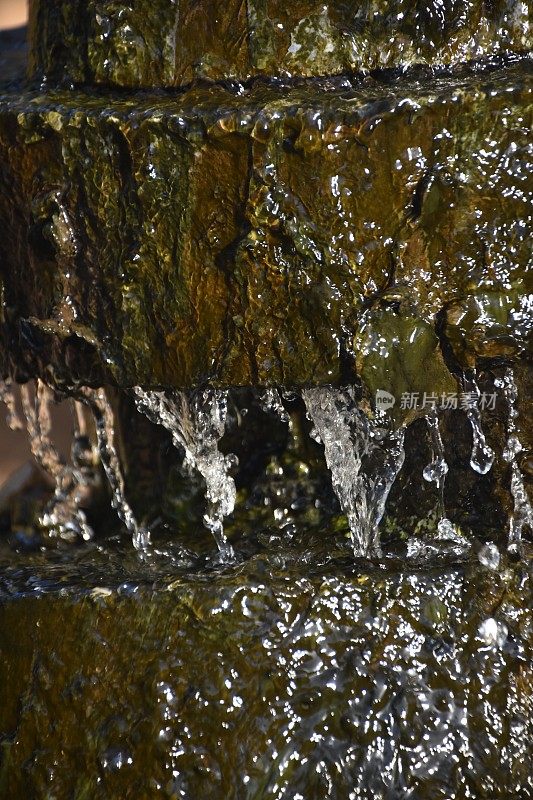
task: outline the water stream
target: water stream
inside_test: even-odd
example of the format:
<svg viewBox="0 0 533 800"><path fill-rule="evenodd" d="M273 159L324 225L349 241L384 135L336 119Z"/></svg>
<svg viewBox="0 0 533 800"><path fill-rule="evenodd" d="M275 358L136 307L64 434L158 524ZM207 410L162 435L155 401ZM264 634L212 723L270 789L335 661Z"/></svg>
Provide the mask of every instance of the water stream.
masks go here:
<svg viewBox="0 0 533 800"><path fill-rule="evenodd" d="M303 398L317 434L324 446L326 462L331 473L333 486L349 524L354 554L358 556L377 556L380 552L378 527L384 512L387 496L404 460L404 429L386 436L380 441L379 428L357 407L352 388L335 389L328 387L303 390Z"/></svg>
<svg viewBox="0 0 533 800"><path fill-rule="evenodd" d="M528 526L533 532L533 510L526 491L518 460L523 448L518 436L516 423L518 416L517 404L518 392L512 369L507 369L503 378L499 380L499 385L503 390L508 405L507 436L507 443L503 453L504 458L511 466L511 491L514 502L514 511L510 520L509 537L509 549L514 550L519 550L522 537L523 527Z"/></svg>
<svg viewBox="0 0 533 800"><path fill-rule="evenodd" d="M150 546L150 533L139 525L131 508L126 499L124 480L118 454L114 444L115 432L115 423L114 414L104 389L95 389L84 388L79 391L79 399L89 407L94 418L98 445L101 461L111 489L111 502L119 517L132 536L132 541L136 550L144 552Z"/></svg>
<svg viewBox="0 0 533 800"><path fill-rule="evenodd" d="M184 464L191 470L197 470L205 481L207 506L204 522L216 541L221 560L227 562L234 560L234 552L224 532L224 519L234 511L236 497L235 483L228 471L235 459L229 459L220 452L218 445L224 433L227 414L227 392L212 390L197 393L188 398L184 392L165 393L143 390L137 386L135 393L137 408L153 422L164 427L171 433L174 445L184 452Z"/></svg>
<svg viewBox="0 0 533 800"><path fill-rule="evenodd" d="M86 541L90 540L94 534L87 522L85 514L80 506L92 482L91 471L82 466L81 459L75 458L73 465L66 463L51 439L52 426L51 413L51 405L53 401L53 392L41 381L37 379L34 391L28 383L20 387L21 400L31 451L37 462L54 482L54 495L45 507L40 520L40 525L67 540L79 537Z"/></svg>
<svg viewBox="0 0 533 800"><path fill-rule="evenodd" d="M381 413L373 419L358 406L353 387L321 387L290 394L291 401L302 399L313 427L309 435L322 444L334 491L348 522L355 557L375 557L381 554L379 529L390 490L404 462L404 429L392 430ZM40 525L66 539L91 539L93 534L82 508L88 492L95 484L94 452L84 410L87 405L93 415L97 450L110 486L113 507L131 535L135 549L144 552L150 547L150 532L138 522L126 496L125 481L115 440L115 420L112 407L104 389L80 389L71 403L75 424L70 464L61 456L53 442L50 408L55 399L51 389L38 379L33 389L30 383L20 388L22 407L32 452L37 462L54 481L54 495L43 512ZM215 539L221 563L231 563L235 556L224 530L224 521L236 508L236 486L230 470L238 463L236 456L222 454L219 445L225 433L228 413L228 392L210 389L190 394L176 391L146 391L138 387L133 390L137 410L151 421L169 431L174 445L182 456L185 472L192 476L198 472L205 484L206 509L204 523ZM503 456L510 465L514 509L509 536L509 546L518 546L525 526L532 526L533 515L520 469L519 457L522 447L517 434L517 389L509 369L497 384L506 398L509 411L507 444ZM437 411L434 407L426 415L433 456L423 471L423 478L436 486L439 494L436 542L444 540L464 548L466 539L447 517L444 500L444 486L448 471ZM492 466L494 455L483 434L476 386L466 412L473 431L471 466L478 474L485 474ZM257 393L256 400L268 413L275 414L285 423L292 424L277 389L268 389ZM0 385L0 396L7 409L7 421L14 430L22 425L13 387L6 381ZM421 540L412 536L407 545L411 555L420 553Z"/></svg>

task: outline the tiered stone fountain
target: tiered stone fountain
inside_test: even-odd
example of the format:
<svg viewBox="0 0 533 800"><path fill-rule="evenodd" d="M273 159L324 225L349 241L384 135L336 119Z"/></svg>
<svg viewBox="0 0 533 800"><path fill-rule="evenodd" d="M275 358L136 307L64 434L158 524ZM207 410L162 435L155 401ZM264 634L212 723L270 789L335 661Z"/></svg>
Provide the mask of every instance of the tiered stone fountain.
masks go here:
<svg viewBox="0 0 533 800"><path fill-rule="evenodd" d="M30 18L28 72L20 75L23 49L15 42L2 59L5 79L0 100L0 361L4 398L12 404L10 381L19 383L34 454L54 479L53 497L22 534L13 503L7 505L0 586L0 791L10 798L325 798L522 798L531 797L531 488L532 484L531 367L531 127L530 12L525 2L370 0L340 3L212 0L32 0ZM91 438L94 433L121 520L133 535L136 553L122 535L112 544L103 535ZM52 398L74 401L78 418L72 464L54 449L47 411ZM214 561L198 520L197 504L220 550ZM195 472L206 490L207 511L189 489Z"/></svg>

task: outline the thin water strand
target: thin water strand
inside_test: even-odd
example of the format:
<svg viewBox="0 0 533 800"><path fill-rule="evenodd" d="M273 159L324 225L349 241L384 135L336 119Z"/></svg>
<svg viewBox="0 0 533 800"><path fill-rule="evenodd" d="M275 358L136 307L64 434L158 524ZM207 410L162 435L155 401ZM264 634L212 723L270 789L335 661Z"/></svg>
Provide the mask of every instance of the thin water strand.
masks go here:
<svg viewBox="0 0 533 800"><path fill-rule="evenodd" d="M518 390L514 378L514 371L510 368L505 371L503 381L498 383L503 388L508 407L507 442L502 456L511 466L511 491L514 502L513 514L510 521L509 536L509 547L513 549L519 547L521 541L523 528L529 526L533 532L533 510L525 487L525 483L519 466L518 457L523 448L517 434L516 421L518 417L517 401L518 397Z"/></svg>
<svg viewBox="0 0 533 800"><path fill-rule="evenodd" d="M17 410L15 393L14 392L12 383L10 379L0 380L0 399L6 407L6 423L12 431L23 430L25 426Z"/></svg>
<svg viewBox="0 0 533 800"><path fill-rule="evenodd" d="M42 527L58 533L61 538L71 539L79 536L87 541L93 538L94 534L80 505L86 495L91 482L91 475L77 465L71 466L64 461L51 439L52 423L50 410L53 399L53 392L38 378L33 395L29 384L22 385L20 390L23 411L25 418L31 451L39 465L54 480L54 495L44 509L39 521Z"/></svg>
<svg viewBox="0 0 533 800"><path fill-rule="evenodd" d="M439 427L438 415L436 409L433 409L426 417L426 421L430 435L433 454L432 461L423 469L423 476L426 481L435 483L439 489L443 486L445 478L448 471L448 465L445 458L444 449Z"/></svg>
<svg viewBox="0 0 533 800"><path fill-rule="evenodd" d="M119 517L131 534L134 548L143 552L150 547L150 532L139 525L131 508L126 499L124 479L118 454L114 443L115 435L115 425L114 414L104 389L98 389L82 388L79 392L79 399L87 405L93 414L100 458L111 489L111 502Z"/></svg>
<svg viewBox="0 0 533 800"><path fill-rule="evenodd" d="M379 533L378 527L383 515L387 497L404 460L404 430L383 437L381 442L366 415L357 407L351 387L340 389L323 387L304 390L302 394L309 415L324 446L326 461L331 472L333 487L349 524L353 549L356 556L380 555ZM369 462L374 462L366 472L362 460L371 455Z"/></svg>
<svg viewBox="0 0 533 800"><path fill-rule="evenodd" d="M234 511L236 499L236 486L228 470L236 458L225 457L219 450L219 443L224 434L227 415L227 392L218 390L206 390L195 394L188 398L184 392L164 392L148 391L136 387L134 391L138 410L146 415L151 421L164 427L171 433L174 445L184 453L184 464L190 471L197 470L204 480L206 487L207 510L203 520L216 542L221 560L227 562L234 560L234 552L224 532L224 519Z"/></svg>
<svg viewBox="0 0 533 800"><path fill-rule="evenodd" d="M432 408L426 417L426 421L430 435L433 454L432 461L423 469L423 476L426 481L435 483L439 492L439 528L449 530L449 526L452 524L446 517L445 511L444 494L445 479L448 472L448 465L445 458L444 446L440 432L438 414L436 408Z"/></svg>
<svg viewBox="0 0 533 800"><path fill-rule="evenodd" d="M487 443L482 428L480 411L478 406L479 390L475 382L473 382L473 391L468 393L472 398L469 402L466 411L472 429L473 441L470 461L470 465L473 470L482 475L487 474L490 470L494 461L495 456L494 452Z"/></svg>

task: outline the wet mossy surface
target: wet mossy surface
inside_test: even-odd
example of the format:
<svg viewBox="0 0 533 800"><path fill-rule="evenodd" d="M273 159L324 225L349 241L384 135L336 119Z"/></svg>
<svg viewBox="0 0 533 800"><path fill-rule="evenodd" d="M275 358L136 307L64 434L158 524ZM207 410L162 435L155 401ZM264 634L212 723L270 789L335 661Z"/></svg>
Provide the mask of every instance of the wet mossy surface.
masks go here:
<svg viewBox="0 0 533 800"><path fill-rule="evenodd" d="M375 69L406 67L416 63L439 65L461 64L470 59L527 51L532 45L531 10L526 3L510 3L505 0L459 2L455 0L333 0L326 4L317 0L300 0L288 3L277 0L225 0L137 0L133 2L102 2L98 0L32 0L30 19L30 74L38 81L111 85L133 88L184 85L196 80L247 79L254 76L314 76Z"/></svg>
<svg viewBox="0 0 533 800"><path fill-rule="evenodd" d="M6 93L0 102L0 221L7 234L0 241L4 348L10 352L11 371L21 377L45 371L56 381L171 387L261 385L296 386L353 380L358 373L373 387L399 394L411 388L421 363L434 392L448 390L451 382L442 357L442 335L449 341L447 364L463 369L486 359L517 359L527 349L531 330L526 296L531 290L528 217L531 194L527 173L531 109L531 67L522 61L500 70L461 70L452 77L431 78L422 71L396 84L371 78L324 80L302 85L256 86L243 92L221 87L197 88L180 95L101 95L78 92Z"/></svg>
<svg viewBox="0 0 533 800"><path fill-rule="evenodd" d="M187 798L278 800L287 797L347 799L353 791L361 798L389 798L410 795L422 800L453 796L515 800L531 797L530 743L532 734L531 631L531 575L526 566L503 563L493 572L476 561L452 565L355 565L336 554L330 543L327 553L295 548L259 554L227 571L172 571L168 562L135 564L136 557L104 548L84 556L10 561L0 583L0 733L1 737L0 786L4 797L105 798Z"/></svg>

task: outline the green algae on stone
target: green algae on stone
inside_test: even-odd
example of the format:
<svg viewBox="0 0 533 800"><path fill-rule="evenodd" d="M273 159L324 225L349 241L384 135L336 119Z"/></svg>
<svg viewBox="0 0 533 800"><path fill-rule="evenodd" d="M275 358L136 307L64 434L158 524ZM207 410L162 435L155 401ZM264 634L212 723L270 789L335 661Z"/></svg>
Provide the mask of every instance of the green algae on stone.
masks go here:
<svg viewBox="0 0 533 800"><path fill-rule="evenodd" d="M433 65L458 64L485 56L526 52L532 45L530 10L525 3L441 0L420 3L410 0L332 0L326 4L317 0L300 0L288 3L280 0L225 0L140 0L124 2L93 0L32 0L30 7L31 77L50 82L94 83L130 87L181 86L197 78L216 80L227 78L245 79L255 75L312 76L382 68L404 67L416 63Z"/></svg>
<svg viewBox="0 0 533 800"><path fill-rule="evenodd" d="M531 194L525 178L531 114L529 69L523 64L487 74L463 70L453 78L404 80L400 96L395 87L372 80L318 82L312 87L255 87L243 93L220 87L198 88L178 96L100 96L77 92L5 94L0 101L0 221L10 235L0 242L5 321L14 370L31 372L49 365L56 379L185 388L209 382L215 385L305 385L354 379L347 365L363 311L383 307L400 303L401 312L430 326L446 306L484 292L525 294L529 256L528 219Z"/></svg>
<svg viewBox="0 0 533 800"><path fill-rule="evenodd" d="M54 796L112 800L179 797L236 800L244 796L264 800L302 796L307 800L346 799L353 790L366 798L397 796L414 787L418 800L458 796L518 800L527 796L530 779L528 744L531 740L531 577L526 564L490 571L479 564L419 570L404 565L399 571L349 569L341 560L322 567L295 553L280 570L274 553L256 557L229 572L160 578L138 579L139 565L116 576L112 555L105 551L80 564L80 577L66 566L11 565L0 586L0 730L3 742L0 769L0 793L7 798L46 797L52 783Z"/></svg>

